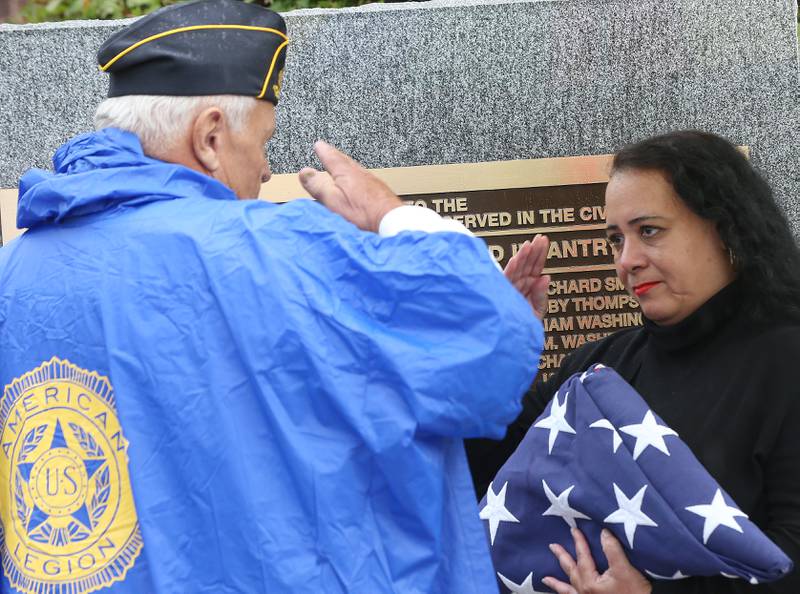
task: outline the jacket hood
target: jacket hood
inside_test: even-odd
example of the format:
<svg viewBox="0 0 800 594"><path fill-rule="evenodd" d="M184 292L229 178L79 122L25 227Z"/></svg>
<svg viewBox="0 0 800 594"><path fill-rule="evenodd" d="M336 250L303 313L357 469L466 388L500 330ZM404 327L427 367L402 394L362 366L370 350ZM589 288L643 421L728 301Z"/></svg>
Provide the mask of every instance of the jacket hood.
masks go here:
<svg viewBox="0 0 800 594"><path fill-rule="evenodd" d="M78 135L57 149L53 158L54 172L31 168L20 180L17 226L21 228L31 228L45 223L56 222L125 205L132 206L154 201L201 195L218 199L235 200L236 196L229 188L212 178L183 166L154 159L144 154L139 139L135 134L114 128Z"/></svg>

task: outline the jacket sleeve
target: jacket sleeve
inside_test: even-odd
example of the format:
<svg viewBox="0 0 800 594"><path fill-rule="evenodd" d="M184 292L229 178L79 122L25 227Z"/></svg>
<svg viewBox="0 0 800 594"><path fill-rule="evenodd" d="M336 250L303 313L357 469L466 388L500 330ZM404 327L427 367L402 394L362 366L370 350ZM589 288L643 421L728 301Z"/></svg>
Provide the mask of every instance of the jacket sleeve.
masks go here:
<svg viewBox="0 0 800 594"><path fill-rule="evenodd" d="M523 397L521 413L508 427L505 437L499 441L491 439L470 439L465 442L466 450L477 498L482 498L487 491L490 483L501 468L514 452L534 422L544 411L547 405L563 382L572 375L576 366L573 362L577 355L576 351L566 357L559 368L547 382L535 381Z"/></svg>
<svg viewBox="0 0 800 594"><path fill-rule="evenodd" d="M237 241L244 245L223 259L229 282L248 288L239 292L239 307L269 313L269 321L237 324L237 330L248 336L242 345L253 359L274 358L279 351L290 360L269 380L289 382L294 369L302 370L304 389L324 394L338 408L328 413L347 417L351 423L364 424L364 432L386 432L402 418L414 420L402 430L454 437L502 436L506 426L520 412L520 397L534 377L543 342L543 329L527 302L497 269L482 240L460 233L405 232L389 237L363 232L315 202L300 200L279 207L249 209Z"/></svg>

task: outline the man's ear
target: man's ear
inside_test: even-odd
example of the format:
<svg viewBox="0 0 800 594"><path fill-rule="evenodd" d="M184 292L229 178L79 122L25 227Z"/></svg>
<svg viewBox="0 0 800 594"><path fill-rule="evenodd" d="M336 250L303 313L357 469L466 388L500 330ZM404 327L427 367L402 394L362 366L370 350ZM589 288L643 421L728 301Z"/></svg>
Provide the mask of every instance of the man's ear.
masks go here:
<svg viewBox="0 0 800 594"><path fill-rule="evenodd" d="M219 154L224 142L225 122L222 111L217 107L210 107L200 112L195 119L191 131L192 150L197 161L212 175L220 168L220 161Z"/></svg>

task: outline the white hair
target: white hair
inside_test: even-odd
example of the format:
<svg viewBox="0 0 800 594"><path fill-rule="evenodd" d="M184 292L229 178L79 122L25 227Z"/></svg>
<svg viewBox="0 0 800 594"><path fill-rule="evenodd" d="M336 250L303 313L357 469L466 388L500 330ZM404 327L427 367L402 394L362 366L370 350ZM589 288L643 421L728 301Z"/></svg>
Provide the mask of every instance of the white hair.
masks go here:
<svg viewBox="0 0 800 594"><path fill-rule="evenodd" d="M106 99L97 108L94 120L96 129L115 127L135 133L139 138L146 154L156 150L160 152L173 146L186 131L193 118L203 109L214 106L220 107L233 131L239 132L245 129L251 111L256 104L256 99L252 97L232 95L186 96L131 95Z"/></svg>

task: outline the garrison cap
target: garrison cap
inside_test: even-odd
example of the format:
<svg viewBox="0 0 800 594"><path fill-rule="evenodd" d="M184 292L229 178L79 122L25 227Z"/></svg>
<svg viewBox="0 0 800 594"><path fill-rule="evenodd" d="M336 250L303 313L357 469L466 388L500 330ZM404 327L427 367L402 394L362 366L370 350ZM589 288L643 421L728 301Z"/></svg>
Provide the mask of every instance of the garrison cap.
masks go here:
<svg viewBox="0 0 800 594"><path fill-rule="evenodd" d="M135 95L196 96L226 94L250 96L278 104L288 41L285 22L280 15L268 9L238 0L196 0L163 8L140 19L111 37L100 48L97 55L101 70L110 73L109 97Z"/></svg>

